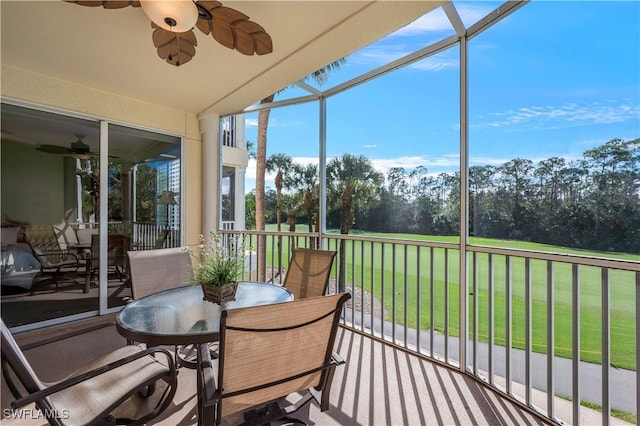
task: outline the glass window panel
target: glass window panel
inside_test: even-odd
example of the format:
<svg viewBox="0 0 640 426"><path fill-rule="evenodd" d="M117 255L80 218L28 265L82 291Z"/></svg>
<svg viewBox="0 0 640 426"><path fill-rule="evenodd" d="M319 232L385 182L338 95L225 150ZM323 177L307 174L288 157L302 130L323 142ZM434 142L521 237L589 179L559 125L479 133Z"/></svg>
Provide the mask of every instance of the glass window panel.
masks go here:
<svg viewBox="0 0 640 426"><path fill-rule="evenodd" d="M268 168L265 178L265 200L267 230L275 230L278 226L276 199L279 190L283 207L280 212L280 229L285 230L300 230L305 231L309 229L309 216L313 218L318 206L317 197L317 174L319 149L318 134L318 103L314 102L272 109L268 121L266 155ZM247 140L257 148L258 120L259 113L246 114L246 130ZM256 164L255 159L250 159L246 177L246 191L255 190ZM303 208L304 194L305 190L313 200L308 206L308 212ZM280 189L276 183L279 171L282 177ZM247 210L247 215L255 215L255 211ZM305 171L310 175L305 179ZM248 217L247 224L252 219Z"/></svg>
<svg viewBox="0 0 640 426"><path fill-rule="evenodd" d="M180 138L118 125L109 125L108 210L108 281L116 286L127 281L126 262L126 251L159 248L177 247L181 245L180 240L181 159ZM123 304L122 297L109 298L109 307Z"/></svg>
<svg viewBox="0 0 640 426"><path fill-rule="evenodd" d="M531 2L469 43L470 176L470 231L478 243L540 250L539 243L549 244L543 250L584 249L605 252L640 253L637 235L640 225L639 194L633 181L638 169L637 142L640 131L638 108L640 101L640 31L637 26L617 26L624 16L638 16L640 8L637 2L585 2Z"/></svg>
<svg viewBox="0 0 640 426"><path fill-rule="evenodd" d="M99 309L100 209L100 126L98 122L3 103L2 108L2 291L3 318L11 326L22 325L80 313L95 312ZM126 250L149 248L159 244L165 247L180 245L180 138L111 125L109 129L107 226L108 266L108 307L119 306L129 291L126 285ZM175 204L160 205L160 195L169 190ZM55 255L41 256L38 251L45 250ZM18 230L16 237L12 237L13 230Z"/></svg>
<svg viewBox="0 0 640 426"><path fill-rule="evenodd" d="M326 90L348 81L379 68L393 61L415 52L445 38L455 34L452 26L442 8L438 7L430 12L409 24L345 57L343 62L339 63L337 69L332 69L324 74L325 79L307 78L306 83L320 90Z"/></svg>
<svg viewBox="0 0 640 426"><path fill-rule="evenodd" d="M351 229L392 236L399 234L403 237L439 239L446 236L448 241L458 241L459 225L459 73L456 47L341 93L328 100L327 120L328 193L330 198L326 228L343 232ZM352 205L353 213L344 210L344 205ZM370 178L374 172L378 175L375 179Z"/></svg>
<svg viewBox="0 0 640 426"><path fill-rule="evenodd" d="M1 154L2 255L2 316L10 327L98 310L98 288L91 285L87 271L88 248L91 237L91 222L95 219L97 182L86 172L97 166L99 129L97 122L2 103L1 117L2 125Z"/></svg>

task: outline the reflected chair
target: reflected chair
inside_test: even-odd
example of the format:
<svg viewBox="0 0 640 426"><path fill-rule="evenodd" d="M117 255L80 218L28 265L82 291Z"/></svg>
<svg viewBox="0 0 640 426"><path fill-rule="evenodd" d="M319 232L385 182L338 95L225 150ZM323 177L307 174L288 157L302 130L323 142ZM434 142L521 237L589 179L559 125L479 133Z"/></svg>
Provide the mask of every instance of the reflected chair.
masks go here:
<svg viewBox="0 0 640 426"><path fill-rule="evenodd" d="M164 246L166 240L167 240L169 232L168 230L162 230L158 235L158 236L154 244L153 249L162 249Z"/></svg>
<svg viewBox="0 0 640 426"><path fill-rule="evenodd" d="M118 234L109 234L107 238L107 267L111 269L121 281L125 281L127 277L128 265L127 251L129 251L131 239L128 235ZM97 234L91 234L91 275L98 271L100 266L100 236Z"/></svg>
<svg viewBox="0 0 640 426"><path fill-rule="evenodd" d="M216 425L225 417L242 411L246 424L264 424L285 418L292 422L298 421L288 417L313 399L319 404L321 411L329 410L329 393L336 366L345 363L338 354L332 352L343 305L351 297L347 292L274 304L227 310L221 312L220 341L217 380L212 366L203 369L203 381L208 403L216 405ZM294 393L299 393L300 398L292 404L282 399Z"/></svg>
<svg viewBox="0 0 640 426"><path fill-rule="evenodd" d="M41 273L52 273L56 287L58 289L58 276L64 272L76 272L80 266L84 265L84 262L74 251L61 248L52 225L31 225L26 228L25 233L25 237L32 250L34 255L41 265Z"/></svg>
<svg viewBox="0 0 640 426"><path fill-rule="evenodd" d="M162 413L170 404L175 394L177 383L176 369L171 354L165 349L159 348L143 349L138 346L126 346L96 359L88 360L84 366L59 382L48 384L39 379L3 321L1 321L1 345L2 369L7 385L16 400L11 403L11 409L17 410L31 403L35 403L51 425L64 425L111 424L127 422L135 420L134 424L142 424ZM168 385L156 405L150 411L147 407L149 401L144 398L130 398L137 393L141 395L149 394L148 389L161 379ZM111 414L128 399L133 406L127 406L128 410L143 410L139 419L117 419Z"/></svg>
<svg viewBox="0 0 640 426"><path fill-rule="evenodd" d="M321 250L301 248L296 248L293 252L286 274L283 285L286 288L293 294L295 300L301 299L309 297L314 297L326 294L333 262L336 255L336 251Z"/></svg>

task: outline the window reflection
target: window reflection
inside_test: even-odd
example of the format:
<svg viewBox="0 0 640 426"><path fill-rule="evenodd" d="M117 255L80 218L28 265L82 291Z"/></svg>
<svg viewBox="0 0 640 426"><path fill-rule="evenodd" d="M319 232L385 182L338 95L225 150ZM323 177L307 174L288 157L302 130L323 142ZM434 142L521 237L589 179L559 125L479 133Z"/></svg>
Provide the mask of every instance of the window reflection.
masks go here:
<svg viewBox="0 0 640 426"><path fill-rule="evenodd" d="M108 307L122 305L124 296L129 296L126 250L180 246L180 138L110 124L107 156L100 156L100 122L7 104L2 104L1 177L2 235L2 317L10 327L43 321L71 315L96 313L99 308L100 260L100 223L106 221L107 268L105 285L108 290ZM101 178L106 179L107 203L106 217L100 217ZM163 191L170 191L175 203L167 206L159 204L159 198ZM105 176L101 176L101 158L108 160Z"/></svg>

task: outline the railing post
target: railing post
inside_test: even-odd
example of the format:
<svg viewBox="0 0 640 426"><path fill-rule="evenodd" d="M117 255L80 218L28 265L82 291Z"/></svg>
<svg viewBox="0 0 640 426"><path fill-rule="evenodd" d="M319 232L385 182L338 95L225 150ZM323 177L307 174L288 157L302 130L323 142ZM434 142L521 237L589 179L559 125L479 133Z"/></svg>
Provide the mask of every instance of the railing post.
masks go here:
<svg viewBox="0 0 640 426"><path fill-rule="evenodd" d="M346 292L346 240L340 238L339 261L339 269L338 286L339 292Z"/></svg>

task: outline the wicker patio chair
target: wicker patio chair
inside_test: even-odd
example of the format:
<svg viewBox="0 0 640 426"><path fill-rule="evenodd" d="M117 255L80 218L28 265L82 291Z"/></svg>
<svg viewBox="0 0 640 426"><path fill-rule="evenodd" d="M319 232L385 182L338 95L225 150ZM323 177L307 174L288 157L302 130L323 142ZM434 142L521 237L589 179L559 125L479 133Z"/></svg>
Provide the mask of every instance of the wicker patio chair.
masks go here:
<svg viewBox="0 0 640 426"><path fill-rule="evenodd" d="M283 285L286 288L293 294L295 300L301 299L309 297L314 297L326 294L333 262L336 255L336 251L321 250L300 248L296 248L293 252L286 274Z"/></svg>
<svg viewBox="0 0 640 426"><path fill-rule="evenodd" d="M33 402L51 425L66 426L124 423L142 424L162 413L170 404L175 394L177 383L176 369L171 354L165 349L159 348L143 349L138 346L126 346L93 360L89 360L84 366L62 380L51 384L41 382L3 321L1 321L1 347L2 369L7 385L16 400L11 403L11 409L16 410ZM159 380L167 381L167 386L157 404L150 410L146 398L129 398L139 392L139 396L148 395L148 388ZM111 413L128 399L127 410L142 414L136 419L116 419Z"/></svg>
<svg viewBox="0 0 640 426"><path fill-rule="evenodd" d="M212 390L212 395L206 399L216 406L216 425L225 417L242 411L246 424L264 424L284 418L292 422L298 422L288 416L315 398L322 412L329 409L329 393L336 366L345 362L332 351L343 304L350 298L350 294L335 294L276 304L226 310L221 313L220 343L217 382L212 367L205 368L203 380L207 391ZM300 392L300 398L292 404L286 403L283 397Z"/></svg>

